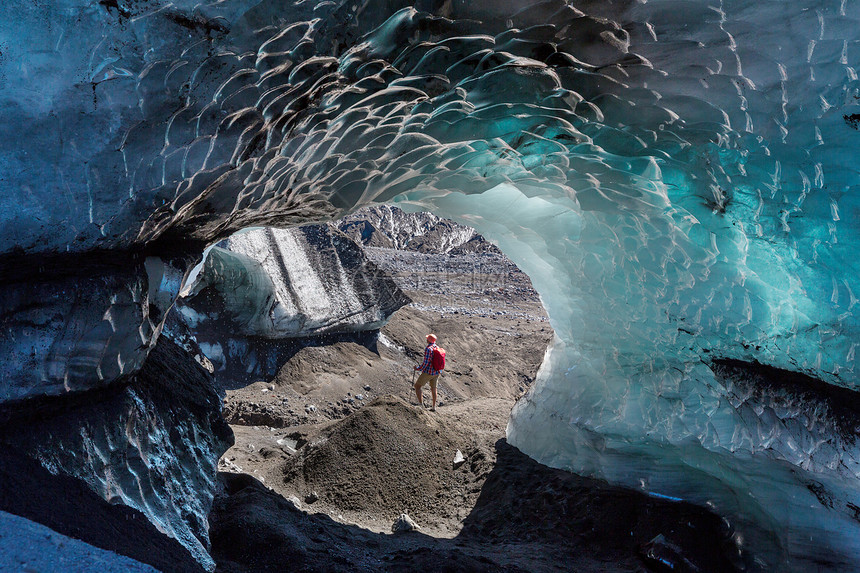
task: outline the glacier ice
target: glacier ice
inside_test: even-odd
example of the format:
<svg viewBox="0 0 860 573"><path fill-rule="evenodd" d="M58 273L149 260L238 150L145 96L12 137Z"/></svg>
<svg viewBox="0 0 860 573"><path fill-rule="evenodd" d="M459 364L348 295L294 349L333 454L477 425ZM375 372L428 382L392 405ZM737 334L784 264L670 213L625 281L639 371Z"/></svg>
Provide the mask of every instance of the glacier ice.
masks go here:
<svg viewBox="0 0 860 573"><path fill-rule="evenodd" d="M307 225L291 229L256 228L240 231L206 250L203 262L190 273L181 297L177 301L173 317L166 326L176 340L192 339L216 371L228 370L256 376L266 373L273 375L277 372L281 342L285 339L371 331L381 328L392 313L411 301L389 277L383 274L354 241L331 225Z"/></svg>
<svg viewBox="0 0 860 573"><path fill-rule="evenodd" d="M40 524L6 512L0 512L0 529L3 533L4 542L0 560L7 565L14 563L25 570L37 571L46 571L57 570L59 564L76 563L76 570L82 573L155 573L158 569L129 558L93 546L74 538L62 535Z"/></svg>
<svg viewBox="0 0 860 573"><path fill-rule="evenodd" d="M121 375L116 368L99 371L100 363L139 365L160 325L146 323L145 289L133 289L134 304L118 320L101 319L121 298L122 284L150 284L140 264L90 265L94 253L148 255L186 269L190 255L246 226L286 226L334 218L367 203L390 203L453 218L491 238L533 278L557 334L532 392L514 409L508 440L540 461L648 491L710 505L734 524L739 546L749 547L763 568L851 570L858 550L860 453L852 440L822 437L820 422L836 424L831 401L808 397L793 410L771 392L750 390L719 373L718 359L770 365L778 372L802 373L835 387L857 390L859 176L855 165L860 121L860 6L853 0L446 1L340 0L327 2L258 0L88 3L73 0L9 1L0 6L0 102L4 115L0 151L4 192L0 200L0 243L4 272L33 273L42 260L50 261L30 299L4 277L2 349L14 359L5 368L5 400L63 387L65 372L75 372L75 388ZM58 306L75 289L100 291L69 312ZM85 345L50 345L86 323Z"/></svg>
<svg viewBox="0 0 860 573"><path fill-rule="evenodd" d="M166 315L182 286L185 267L192 258L171 261L141 253L128 256L116 256L103 253L70 259L61 256L36 254L34 260L17 253L4 259L0 311L4 319L0 342L4 357L0 374L0 402L16 401L34 397L59 395L106 386L137 371L156 342Z"/></svg>
<svg viewBox="0 0 860 573"><path fill-rule="evenodd" d="M359 246L332 227L321 225L308 225L293 229L259 228L235 234L209 250L198 277L186 287L181 310L195 307L194 301L207 287L216 291L226 304L218 311L232 317L232 333L267 338L310 336L327 333L378 329L384 324L388 316L408 301L391 279L381 273L363 254Z"/></svg>
<svg viewBox="0 0 860 573"><path fill-rule="evenodd" d="M208 517L218 485L216 475L218 458L233 444L233 433L221 415L220 402L211 375L168 339L162 337L144 365L130 380L91 392L0 407L0 439L3 445L3 484L13 498L11 511L35 519L44 519L48 511L48 526L60 528L80 539L140 559L161 569L166 566L181 570L202 570L194 561L211 571L215 564L208 552L209 532ZM105 506L122 505L134 510L112 512L91 502L95 495L106 500ZM176 546L153 539L159 532L180 542ZM154 527L129 526L128 520L149 520ZM97 520L99 524L67 522L76 511L80 520ZM0 559L0 570L14 566ZM51 510L53 500L59 507Z"/></svg>

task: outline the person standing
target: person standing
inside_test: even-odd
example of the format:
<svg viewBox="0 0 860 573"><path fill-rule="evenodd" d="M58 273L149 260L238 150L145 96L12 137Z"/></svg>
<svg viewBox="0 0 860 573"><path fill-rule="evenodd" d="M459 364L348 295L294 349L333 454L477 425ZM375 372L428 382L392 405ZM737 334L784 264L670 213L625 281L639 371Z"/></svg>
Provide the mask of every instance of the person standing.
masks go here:
<svg viewBox="0 0 860 573"><path fill-rule="evenodd" d="M424 352L424 358L422 364L414 367L415 370L421 372L414 384L415 393L419 404L424 406L423 393L423 386L429 382L432 399L432 404L431 411L436 411L437 397L437 382L441 371L433 368L432 355L437 348L436 343L437 338L435 334L428 334L426 337L427 345Z"/></svg>

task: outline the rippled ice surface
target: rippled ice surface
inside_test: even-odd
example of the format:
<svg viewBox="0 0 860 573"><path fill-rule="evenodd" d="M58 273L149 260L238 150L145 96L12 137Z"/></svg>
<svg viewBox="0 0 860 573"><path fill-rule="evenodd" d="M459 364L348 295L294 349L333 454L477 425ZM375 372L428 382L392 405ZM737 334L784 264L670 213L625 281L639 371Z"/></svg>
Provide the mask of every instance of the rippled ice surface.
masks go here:
<svg viewBox="0 0 860 573"><path fill-rule="evenodd" d="M742 392L712 371L713 357L753 361L812 376L832 385L855 390L858 335L858 176L860 27L857 1L445 1L265 1L90 3L9 1L0 9L2 108L0 155L5 190L0 202L0 252L44 253L147 248L155 254L194 249L249 225L283 225L334 217L368 202L391 202L460 220L492 239L533 279L558 335L531 395L517 407L508 430L510 441L540 461L649 491L709 504L737 527L739 547L755 547L758 567L807 569L811 562L849 571L858 550L858 453L850 426L821 435L819 420L832 420L829 402L809 397L788 410L759 392ZM69 356L103 351L102 333L84 334Z"/></svg>

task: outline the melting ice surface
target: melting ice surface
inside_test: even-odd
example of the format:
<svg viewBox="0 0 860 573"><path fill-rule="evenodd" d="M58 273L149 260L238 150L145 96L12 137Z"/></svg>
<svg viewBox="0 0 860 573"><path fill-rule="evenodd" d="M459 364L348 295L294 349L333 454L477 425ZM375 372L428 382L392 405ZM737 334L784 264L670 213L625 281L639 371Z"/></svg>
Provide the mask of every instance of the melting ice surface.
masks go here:
<svg viewBox="0 0 860 573"><path fill-rule="evenodd" d="M860 179L856 164L860 131L860 4L855 0L444 1L352 0L327 1L105 2L8 0L0 10L2 109L0 152L4 190L0 203L0 252L33 254L95 251L191 252L244 226L292 224L335 217L367 203L391 202L457 219L495 240L534 281L557 334L532 393L515 408L508 430L509 441L540 461L658 494L707 504L732 522L739 546L755 555L750 568L852 570L860 547L860 459L853 425L837 425L825 401L801 401L754 391L714 375L713 357L736 359L808 374L837 388L857 389ZM99 334L84 334L80 351L100 350Z"/></svg>
<svg viewBox="0 0 860 573"><path fill-rule="evenodd" d="M202 262L189 272L184 290L174 306L176 314L165 326L166 334L193 349L196 344L218 373L221 387L228 387L275 374L284 361L279 356L285 350L279 342L285 339L370 331L382 328L390 315L411 301L392 280L367 259L359 245L330 225L308 225L289 229L258 228L241 231L205 250Z"/></svg>

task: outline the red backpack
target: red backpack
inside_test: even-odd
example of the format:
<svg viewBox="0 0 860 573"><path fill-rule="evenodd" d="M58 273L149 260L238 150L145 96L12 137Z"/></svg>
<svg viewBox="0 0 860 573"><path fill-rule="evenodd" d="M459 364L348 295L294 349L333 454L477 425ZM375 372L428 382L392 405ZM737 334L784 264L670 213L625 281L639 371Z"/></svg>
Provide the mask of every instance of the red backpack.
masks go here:
<svg viewBox="0 0 860 573"><path fill-rule="evenodd" d="M434 370L440 371L444 369L445 365L445 361L446 351L442 348L435 346L431 352L431 365Z"/></svg>

